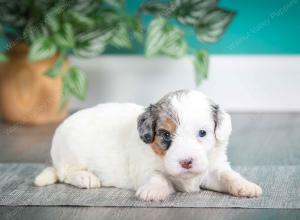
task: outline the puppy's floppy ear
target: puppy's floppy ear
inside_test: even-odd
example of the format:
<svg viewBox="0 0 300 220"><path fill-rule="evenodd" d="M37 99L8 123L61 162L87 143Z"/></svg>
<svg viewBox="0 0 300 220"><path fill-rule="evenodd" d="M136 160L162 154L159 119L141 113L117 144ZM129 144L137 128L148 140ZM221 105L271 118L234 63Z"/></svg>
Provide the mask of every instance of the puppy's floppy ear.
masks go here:
<svg viewBox="0 0 300 220"><path fill-rule="evenodd" d="M215 135L218 142L227 142L232 131L232 129L231 118L229 114L222 109L217 105L212 105L213 111L213 116L215 124Z"/></svg>
<svg viewBox="0 0 300 220"><path fill-rule="evenodd" d="M145 112L138 117L137 130L138 128L139 135L140 137L144 142L148 144L153 142L154 141L155 131L156 122L155 117L152 111L153 107L151 104L148 108L146 108Z"/></svg>

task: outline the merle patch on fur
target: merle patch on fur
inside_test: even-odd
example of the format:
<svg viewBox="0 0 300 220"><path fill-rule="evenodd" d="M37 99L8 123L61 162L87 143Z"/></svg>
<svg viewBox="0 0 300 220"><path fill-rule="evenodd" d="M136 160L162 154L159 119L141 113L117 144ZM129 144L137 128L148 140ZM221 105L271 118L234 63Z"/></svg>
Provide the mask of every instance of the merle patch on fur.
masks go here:
<svg viewBox="0 0 300 220"><path fill-rule="evenodd" d="M157 132L156 130L157 126L157 124L162 123L166 118L170 118L177 124L179 124L179 120L177 114L173 109L171 104L171 100L175 95L178 99L179 98L188 92L185 90L177 90L179 91L172 92L166 95L153 105L151 105L145 109L145 112L138 117L137 130L138 128L139 135L142 140L147 144L152 143Z"/></svg>
<svg viewBox="0 0 300 220"><path fill-rule="evenodd" d="M218 124L219 117L218 116L219 110L219 106L216 104L212 104L211 106L212 110L212 114L215 127L214 126L214 130L215 132Z"/></svg>

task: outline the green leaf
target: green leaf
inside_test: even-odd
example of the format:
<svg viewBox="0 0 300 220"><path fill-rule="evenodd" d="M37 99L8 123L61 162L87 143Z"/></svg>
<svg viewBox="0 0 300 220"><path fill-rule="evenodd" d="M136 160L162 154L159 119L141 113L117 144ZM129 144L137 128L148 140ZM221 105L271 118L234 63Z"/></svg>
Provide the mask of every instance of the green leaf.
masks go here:
<svg viewBox="0 0 300 220"><path fill-rule="evenodd" d="M58 32L54 34L54 39L57 44L61 47L66 49L68 48L72 48L74 45L74 35L72 25L68 23L64 23L62 27Z"/></svg>
<svg viewBox="0 0 300 220"><path fill-rule="evenodd" d="M41 37L36 40L33 43L30 48L29 55L29 60L32 61L36 61L46 59L51 57L56 54L57 48L55 44L50 38L46 37Z"/></svg>
<svg viewBox="0 0 300 220"><path fill-rule="evenodd" d="M0 62L6 62L8 60L6 55L2 53L0 53Z"/></svg>
<svg viewBox="0 0 300 220"><path fill-rule="evenodd" d="M59 15L63 13L62 9L61 7L57 7L51 10L50 11L50 12L46 14L45 19L46 24L50 27L50 29L54 32L58 31L60 27L60 23L58 17Z"/></svg>
<svg viewBox="0 0 300 220"><path fill-rule="evenodd" d="M125 23L120 23L115 31L111 40L111 44L116 47L120 47L131 48L131 42L129 38L128 28L127 27Z"/></svg>
<svg viewBox="0 0 300 220"><path fill-rule="evenodd" d="M92 42L81 42L74 50L74 54L78 56L85 57L85 58L94 57L102 53L104 50L106 46L106 43L102 42L100 42L97 44L96 45Z"/></svg>
<svg viewBox="0 0 300 220"><path fill-rule="evenodd" d="M208 65L209 63L208 58L208 54L206 50L200 50L196 52L194 60L194 67L196 71L196 84L198 85L205 79L207 79L208 73Z"/></svg>
<svg viewBox="0 0 300 220"><path fill-rule="evenodd" d="M124 0L105 0L103 1L110 5L117 8L121 8L124 4Z"/></svg>
<svg viewBox="0 0 300 220"><path fill-rule="evenodd" d="M136 42L142 43L143 41L144 35L142 31L138 31L134 30L133 33L133 37L138 41Z"/></svg>
<svg viewBox="0 0 300 220"><path fill-rule="evenodd" d="M165 34L163 30L166 25L166 20L161 17L158 17L151 21L151 22L148 28L145 46L145 55L149 57L154 55L158 53L161 49L167 40L167 36Z"/></svg>
<svg viewBox="0 0 300 220"><path fill-rule="evenodd" d="M100 41L106 41L111 38L113 33L113 29L111 28L107 28L105 29L89 31L86 31L82 33L76 35L76 39L80 42L95 41L93 40Z"/></svg>
<svg viewBox="0 0 300 220"><path fill-rule="evenodd" d="M72 22L72 24L78 25L83 27L87 29L93 27L94 25L94 20L78 12L73 11L69 13L70 17L70 22Z"/></svg>
<svg viewBox="0 0 300 220"><path fill-rule="evenodd" d="M23 38L26 42L30 42L32 44L37 40L42 37L46 37L49 36L49 31L46 26L42 26L41 23L36 23L32 21L29 21L26 26L23 33Z"/></svg>
<svg viewBox="0 0 300 220"><path fill-rule="evenodd" d="M146 40L146 56L152 56L156 54L164 54L173 57L181 57L186 53L187 49L187 45L184 38L184 32L175 26L173 25L167 24L165 19L159 17L152 21L150 25L148 30L148 34Z"/></svg>
<svg viewBox="0 0 300 220"><path fill-rule="evenodd" d="M66 82L66 86L67 86L70 93L74 95L81 100L84 100L85 97L87 92L87 80L86 75L83 71L76 67L71 67L67 72L64 77Z"/></svg>
<svg viewBox="0 0 300 220"><path fill-rule="evenodd" d="M217 4L217 0L176 0L178 1L173 1L172 8L174 8L174 15L180 23L188 25L195 25L200 22L201 22L202 18L213 8L215 8Z"/></svg>
<svg viewBox="0 0 300 220"><path fill-rule="evenodd" d="M28 42L34 42L37 37L36 34L34 27L34 25L29 21L27 25L26 24L23 34L24 41L25 40Z"/></svg>
<svg viewBox="0 0 300 220"><path fill-rule="evenodd" d="M112 30L108 29L107 30L103 29L105 30L100 30L89 32L82 33L76 36L77 42L76 41L76 46L74 50L74 53L79 56L86 57L91 57L96 56L104 51L109 39L112 35Z"/></svg>
<svg viewBox="0 0 300 220"><path fill-rule="evenodd" d="M47 75L49 77L54 78L58 76L61 72L61 69L63 65L65 60L65 56L62 55L61 54L51 68L46 71L45 75Z"/></svg>
<svg viewBox="0 0 300 220"><path fill-rule="evenodd" d="M211 8L216 6L217 4L217 0L174 0L172 3L172 7L176 8L175 10L179 8L190 8L190 10L194 10L195 7L198 10L202 8Z"/></svg>
<svg viewBox="0 0 300 220"><path fill-rule="evenodd" d="M171 13L172 6L171 8L170 5L164 4L157 2L145 2L140 6L139 11L141 11L145 13L152 14L158 14L162 16L169 16Z"/></svg>
<svg viewBox="0 0 300 220"><path fill-rule="evenodd" d="M234 13L230 11L221 9L214 9L214 10L208 13L201 21L196 27L195 30L197 34L198 39L204 42L211 43L216 41L222 36L226 29L228 25L231 21L234 15Z"/></svg>
<svg viewBox="0 0 300 220"><path fill-rule="evenodd" d="M66 7L71 6L71 11L76 11L82 14L87 14L96 9L99 8L99 1L91 0L77 0L72 3L72 1L62 1L65 2ZM72 5L70 5L71 3Z"/></svg>
<svg viewBox="0 0 300 220"><path fill-rule="evenodd" d="M61 98L60 103L60 109L62 110L65 106L69 99L71 94L70 90L68 86L68 78L64 76L63 79L63 85Z"/></svg>
<svg viewBox="0 0 300 220"><path fill-rule="evenodd" d="M178 58L181 57L186 54L187 50L188 47L186 41L185 43L184 35L183 31L175 27L174 26L167 34L167 40L163 47L162 46L161 53L162 53L172 57Z"/></svg>
<svg viewBox="0 0 300 220"><path fill-rule="evenodd" d="M136 40L141 43L143 42L144 35L143 31L143 27L140 20L139 19L135 19L133 22L133 35Z"/></svg>

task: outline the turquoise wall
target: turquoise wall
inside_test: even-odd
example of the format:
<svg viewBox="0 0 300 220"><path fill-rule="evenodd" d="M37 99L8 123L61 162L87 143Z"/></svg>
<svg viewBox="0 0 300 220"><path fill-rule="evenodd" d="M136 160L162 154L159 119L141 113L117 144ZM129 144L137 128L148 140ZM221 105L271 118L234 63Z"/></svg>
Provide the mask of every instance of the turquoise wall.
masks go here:
<svg viewBox="0 0 300 220"><path fill-rule="evenodd" d="M221 39L217 43L211 44L201 44L190 31L187 37L190 44L195 48L207 48L210 53L217 54L296 54L300 53L300 0L220 0L220 6L233 10L237 12L237 14L225 33ZM127 6L130 11L134 11L143 0L130 0ZM109 50L108 53L133 53L127 50L121 51ZM142 48L137 46L133 49L134 53L142 53ZM149 18L145 18L145 22L148 23Z"/></svg>
<svg viewBox="0 0 300 220"><path fill-rule="evenodd" d="M222 6L235 10L237 14L227 31L219 42L213 45L208 46L209 51L212 53L250 54L295 54L300 53L300 0L234 0L224 0L220 2ZM193 38L189 39L192 45L196 46L197 42Z"/></svg>

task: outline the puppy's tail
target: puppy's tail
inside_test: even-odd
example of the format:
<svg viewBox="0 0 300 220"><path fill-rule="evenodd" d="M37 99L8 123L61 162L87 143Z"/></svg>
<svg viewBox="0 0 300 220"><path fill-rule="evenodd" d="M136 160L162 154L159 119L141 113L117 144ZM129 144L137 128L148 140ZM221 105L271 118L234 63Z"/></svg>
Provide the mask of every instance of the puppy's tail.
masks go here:
<svg viewBox="0 0 300 220"><path fill-rule="evenodd" d="M58 182L58 178L56 170L54 167L47 167L35 178L34 183L37 186L44 186L54 184Z"/></svg>

